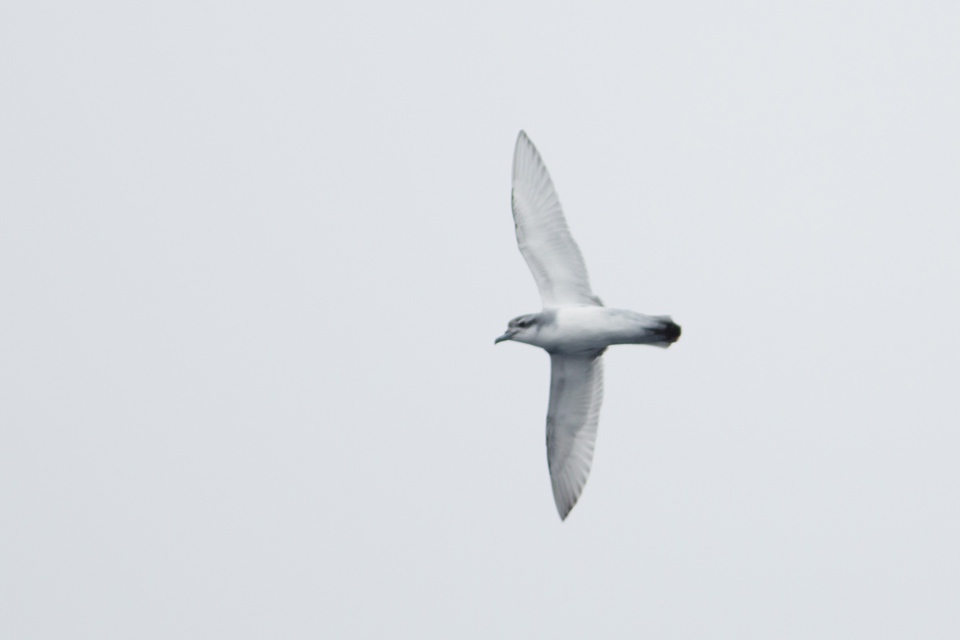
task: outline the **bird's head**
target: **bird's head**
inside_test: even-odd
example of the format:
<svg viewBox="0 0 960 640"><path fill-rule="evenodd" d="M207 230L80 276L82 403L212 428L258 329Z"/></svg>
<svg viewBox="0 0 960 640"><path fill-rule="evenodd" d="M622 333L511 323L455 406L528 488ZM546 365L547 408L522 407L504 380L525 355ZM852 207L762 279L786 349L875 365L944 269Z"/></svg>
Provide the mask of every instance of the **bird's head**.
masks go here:
<svg viewBox="0 0 960 640"><path fill-rule="evenodd" d="M507 330L504 334L495 339L495 344L503 341L510 340L529 343L539 330L540 314L526 314L515 318L509 321Z"/></svg>

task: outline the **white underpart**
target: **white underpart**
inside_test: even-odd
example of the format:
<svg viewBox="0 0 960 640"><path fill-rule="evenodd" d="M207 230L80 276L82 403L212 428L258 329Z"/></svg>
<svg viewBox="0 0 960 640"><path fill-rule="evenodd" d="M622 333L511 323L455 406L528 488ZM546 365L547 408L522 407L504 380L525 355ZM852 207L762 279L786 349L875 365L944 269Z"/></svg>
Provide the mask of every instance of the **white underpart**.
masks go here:
<svg viewBox="0 0 960 640"><path fill-rule="evenodd" d="M518 336L517 341L525 342L543 348L552 354L595 355L609 346L616 344L664 344L654 330L669 318L658 318L627 310L582 305L553 308L553 321L544 323L537 331L526 336Z"/></svg>

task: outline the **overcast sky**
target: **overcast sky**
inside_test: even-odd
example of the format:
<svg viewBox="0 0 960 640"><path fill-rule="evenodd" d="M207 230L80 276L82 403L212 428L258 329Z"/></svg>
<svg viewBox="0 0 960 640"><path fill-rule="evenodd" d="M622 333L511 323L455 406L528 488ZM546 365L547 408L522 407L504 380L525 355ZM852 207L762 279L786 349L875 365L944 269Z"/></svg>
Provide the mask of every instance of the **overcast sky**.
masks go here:
<svg viewBox="0 0 960 640"><path fill-rule="evenodd" d="M743 2L543 3L118 2L52 3L13 0L0 17L0 637L21 639L374 638L954 639L960 634L960 116L960 5L948 2ZM523 127L546 160L597 293L611 306L674 316L684 335L671 349L616 346L606 356L606 393L592 475L571 517L561 524L551 494L543 441L550 359L529 345L492 343L515 315L539 310L539 295L515 244L509 202L513 143Z"/></svg>

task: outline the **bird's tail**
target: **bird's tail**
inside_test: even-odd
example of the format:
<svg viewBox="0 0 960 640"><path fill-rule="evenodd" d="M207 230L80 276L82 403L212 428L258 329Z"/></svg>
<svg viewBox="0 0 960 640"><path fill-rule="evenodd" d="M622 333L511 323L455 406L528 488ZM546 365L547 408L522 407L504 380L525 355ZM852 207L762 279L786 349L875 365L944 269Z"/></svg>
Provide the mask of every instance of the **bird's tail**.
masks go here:
<svg viewBox="0 0 960 640"><path fill-rule="evenodd" d="M651 330L654 339L650 344L664 348L668 347L679 339L681 335L681 327L677 324L668 316L659 316L655 318L658 322Z"/></svg>

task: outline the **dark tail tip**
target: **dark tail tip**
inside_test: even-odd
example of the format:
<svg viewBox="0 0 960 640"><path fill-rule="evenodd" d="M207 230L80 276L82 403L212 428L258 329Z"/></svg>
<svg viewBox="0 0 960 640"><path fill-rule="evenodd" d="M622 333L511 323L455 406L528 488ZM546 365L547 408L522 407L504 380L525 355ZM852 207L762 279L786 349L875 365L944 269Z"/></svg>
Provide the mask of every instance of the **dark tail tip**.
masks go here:
<svg viewBox="0 0 960 640"><path fill-rule="evenodd" d="M665 320L656 330L656 334L663 339L664 342L671 344L677 341L681 335L681 327L671 320Z"/></svg>

